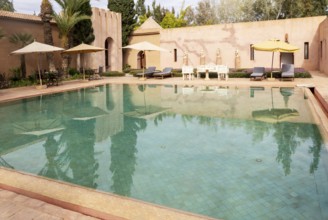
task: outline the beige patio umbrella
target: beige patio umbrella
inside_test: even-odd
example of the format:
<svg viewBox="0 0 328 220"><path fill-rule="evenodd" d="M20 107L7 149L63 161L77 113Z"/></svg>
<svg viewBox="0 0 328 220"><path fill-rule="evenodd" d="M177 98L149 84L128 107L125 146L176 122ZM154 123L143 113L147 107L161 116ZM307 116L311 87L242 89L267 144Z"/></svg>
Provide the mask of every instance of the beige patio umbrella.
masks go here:
<svg viewBox="0 0 328 220"><path fill-rule="evenodd" d="M265 51L272 52L271 74L271 79L272 77L272 73L274 57L274 52L294 52L298 50L299 50L299 48L288 43L281 41L277 39L274 39L265 41L252 45L252 47L256 50L261 51Z"/></svg>
<svg viewBox="0 0 328 220"><path fill-rule="evenodd" d="M34 41L34 42L18 50L11 52L11 54L16 55L27 54L31 53L35 53L39 56L39 54L44 53L46 53L58 51L62 51L65 49L42 43L40 43L36 41ZM40 81L40 85L42 88L42 81L39 62L39 57L38 58L37 56L37 60L38 72Z"/></svg>
<svg viewBox="0 0 328 220"><path fill-rule="evenodd" d="M83 54L85 53L89 53L103 51L105 50L105 48L97 47L95 46L82 43L79 45L64 51L64 53L76 54L80 54L80 56L83 72L83 80L85 80L85 71L84 62L84 58Z"/></svg>
<svg viewBox="0 0 328 220"><path fill-rule="evenodd" d="M169 50L165 49L153 44L146 41L145 41L134 44L128 45L124 47L121 48L126 49L132 49L137 50L145 52L144 53L144 55L146 51L156 51L165 52L169 52ZM144 64L143 71L143 79L145 79L144 73L145 69L145 65Z"/></svg>

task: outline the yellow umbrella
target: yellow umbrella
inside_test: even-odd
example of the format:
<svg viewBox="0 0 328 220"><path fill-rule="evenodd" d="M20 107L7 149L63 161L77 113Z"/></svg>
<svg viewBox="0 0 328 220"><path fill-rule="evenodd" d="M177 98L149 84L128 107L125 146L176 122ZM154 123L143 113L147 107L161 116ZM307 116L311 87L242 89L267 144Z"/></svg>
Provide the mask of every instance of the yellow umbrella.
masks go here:
<svg viewBox="0 0 328 220"><path fill-rule="evenodd" d="M265 41L252 45L252 47L256 50L261 51L265 51L272 52L272 56L271 73L271 79L272 77L272 73L274 57L274 52L294 52L298 50L299 50L299 48L290 44L276 39L274 39Z"/></svg>

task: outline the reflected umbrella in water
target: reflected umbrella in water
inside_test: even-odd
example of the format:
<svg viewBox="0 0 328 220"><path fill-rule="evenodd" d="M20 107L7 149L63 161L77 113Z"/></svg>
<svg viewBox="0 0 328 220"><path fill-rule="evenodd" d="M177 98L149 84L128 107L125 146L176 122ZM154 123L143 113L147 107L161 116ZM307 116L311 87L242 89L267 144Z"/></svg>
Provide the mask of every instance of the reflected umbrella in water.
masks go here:
<svg viewBox="0 0 328 220"><path fill-rule="evenodd" d="M270 109L254 111L252 113L252 117L256 120L265 122L274 123L291 120L292 119L299 116L299 112L298 111L294 109L290 109L286 108L287 109Z"/></svg>
<svg viewBox="0 0 328 220"><path fill-rule="evenodd" d="M273 92L271 87L271 99L272 107L271 109L267 109L259 110L252 111L252 116L255 120L272 123L276 123L284 121L287 121L299 116L299 112L295 109L283 108L275 108L274 105ZM279 90L284 92L282 93L284 94L292 94L291 91L286 89L287 90Z"/></svg>
<svg viewBox="0 0 328 220"><path fill-rule="evenodd" d="M285 104L285 108L288 108L288 103L290 95L291 97L294 93L294 88L285 87L281 87L280 90L280 94L283 96Z"/></svg>

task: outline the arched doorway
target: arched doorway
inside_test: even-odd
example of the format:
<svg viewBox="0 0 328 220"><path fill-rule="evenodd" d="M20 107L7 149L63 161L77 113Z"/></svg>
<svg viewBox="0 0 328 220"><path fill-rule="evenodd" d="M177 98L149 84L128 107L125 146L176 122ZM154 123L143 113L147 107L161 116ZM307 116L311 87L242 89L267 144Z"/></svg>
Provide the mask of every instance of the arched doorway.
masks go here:
<svg viewBox="0 0 328 220"><path fill-rule="evenodd" d="M111 38L107 38L105 42L105 46L103 47L107 50L104 51L105 55L105 69L106 71L110 71L112 66L112 59L111 55L112 51L113 39Z"/></svg>
<svg viewBox="0 0 328 220"><path fill-rule="evenodd" d="M139 51L137 57L137 67L138 69L142 69L145 68L146 59L144 51Z"/></svg>

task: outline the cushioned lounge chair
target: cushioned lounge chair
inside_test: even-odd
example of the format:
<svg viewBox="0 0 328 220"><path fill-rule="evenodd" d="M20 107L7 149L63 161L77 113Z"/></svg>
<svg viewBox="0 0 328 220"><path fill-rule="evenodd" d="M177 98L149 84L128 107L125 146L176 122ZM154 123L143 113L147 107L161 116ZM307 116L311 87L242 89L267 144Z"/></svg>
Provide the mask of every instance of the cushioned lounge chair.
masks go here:
<svg viewBox="0 0 328 220"><path fill-rule="evenodd" d="M253 72L250 76L251 81L252 79L255 80L259 79L261 80L265 78L266 77L265 72L265 68L263 67L255 67L253 68Z"/></svg>
<svg viewBox="0 0 328 220"><path fill-rule="evenodd" d="M154 77L162 78L163 79L165 77L172 77L172 72L173 68L171 67L167 67L165 68L164 68L162 72L158 72L153 74Z"/></svg>
<svg viewBox="0 0 328 220"><path fill-rule="evenodd" d="M294 65L292 64L282 64L282 72L281 77L282 81L284 79L289 79L294 80Z"/></svg>
<svg viewBox="0 0 328 220"><path fill-rule="evenodd" d="M136 76L140 77L144 77L143 76L148 78L151 77L152 77L156 70L156 67L152 66L148 67L148 68L144 70L144 74L143 72L136 74Z"/></svg>

